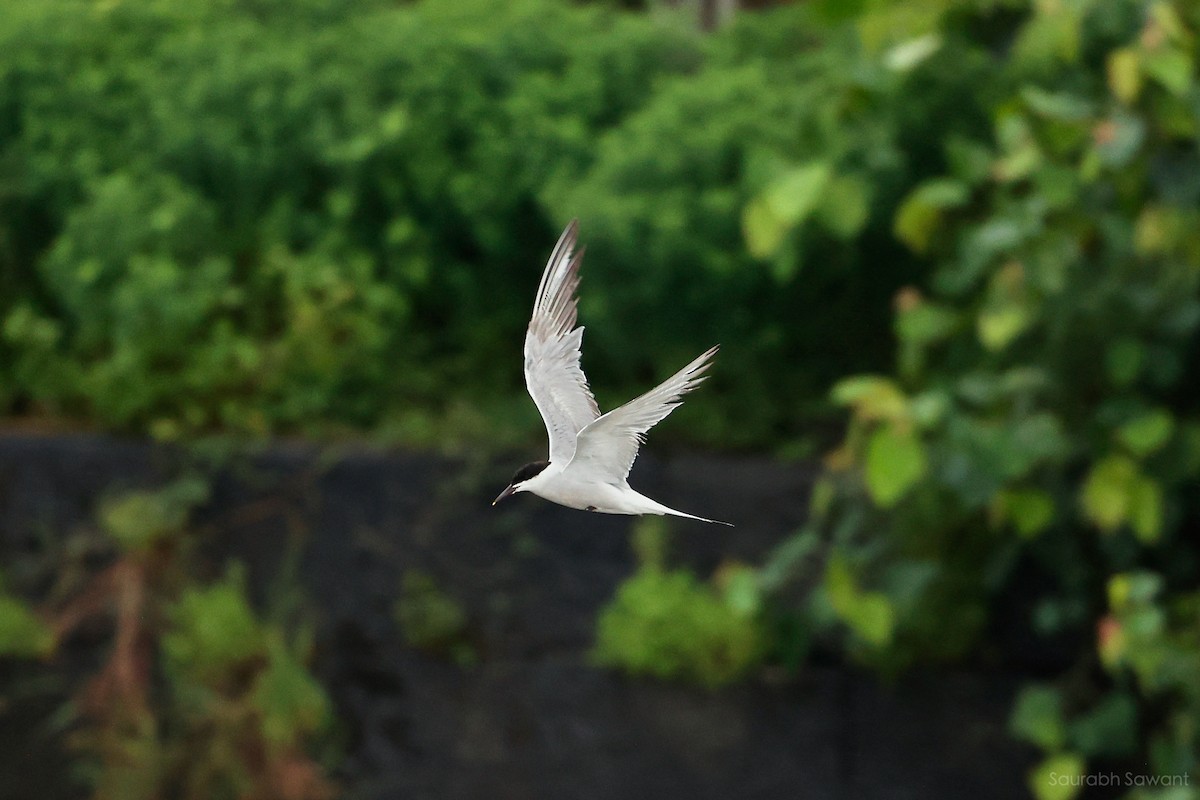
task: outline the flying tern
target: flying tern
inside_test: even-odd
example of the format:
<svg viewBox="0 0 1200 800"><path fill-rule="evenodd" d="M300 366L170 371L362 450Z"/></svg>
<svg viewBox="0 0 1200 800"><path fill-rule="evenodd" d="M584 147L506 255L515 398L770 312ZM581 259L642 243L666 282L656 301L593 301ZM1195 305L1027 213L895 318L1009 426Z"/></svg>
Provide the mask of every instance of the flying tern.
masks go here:
<svg viewBox="0 0 1200 800"><path fill-rule="evenodd" d="M657 387L614 410L601 414L580 364L583 327L576 327L578 275L584 248L576 249L578 225L574 220L564 230L547 263L538 288L533 312L524 341L524 372L528 390L548 430L549 460L532 462L520 468L492 505L518 492L528 492L570 508L607 513L669 515L729 525L669 508L633 490L626 479L648 431L682 403L682 396L698 386L718 347L709 349Z"/></svg>

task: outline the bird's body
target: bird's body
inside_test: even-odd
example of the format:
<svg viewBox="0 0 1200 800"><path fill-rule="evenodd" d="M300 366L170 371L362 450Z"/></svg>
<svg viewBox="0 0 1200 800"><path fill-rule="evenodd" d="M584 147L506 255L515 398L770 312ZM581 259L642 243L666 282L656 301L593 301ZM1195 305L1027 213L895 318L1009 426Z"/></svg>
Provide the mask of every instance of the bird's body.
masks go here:
<svg viewBox="0 0 1200 800"><path fill-rule="evenodd" d="M581 250L576 253L577 223L570 223L560 238L543 273L524 345L524 367L527 387L546 425L549 436L549 460L530 464L520 469L494 503L514 493L528 491L553 502L576 509L617 514L666 514L709 522L716 521L677 511L642 495L628 485L627 476L648 430L682 403L682 395L699 385L717 348L710 349L654 389L606 414L600 413L580 365L583 327L575 327Z"/></svg>

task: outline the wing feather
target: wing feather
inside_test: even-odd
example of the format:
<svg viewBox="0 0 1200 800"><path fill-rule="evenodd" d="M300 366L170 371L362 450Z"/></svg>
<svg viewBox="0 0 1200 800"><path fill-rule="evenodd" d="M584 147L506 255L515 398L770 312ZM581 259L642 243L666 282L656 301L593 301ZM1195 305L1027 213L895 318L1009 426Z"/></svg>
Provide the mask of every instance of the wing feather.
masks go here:
<svg viewBox="0 0 1200 800"><path fill-rule="evenodd" d="M549 432L549 461L566 464L574 456L578 432L601 415L580 364L583 327L576 327L579 269L584 252L582 248L575 252L578 230L577 221L572 221L563 232L547 263L538 288L533 312L524 343L524 369L527 388Z"/></svg>
<svg viewBox="0 0 1200 800"><path fill-rule="evenodd" d="M584 468L590 470L597 480L624 480L628 475L648 431L683 403L683 395L697 387L706 378L703 374L709 367L719 347L714 346L655 388L596 419L579 432L574 458L570 464L571 468Z"/></svg>

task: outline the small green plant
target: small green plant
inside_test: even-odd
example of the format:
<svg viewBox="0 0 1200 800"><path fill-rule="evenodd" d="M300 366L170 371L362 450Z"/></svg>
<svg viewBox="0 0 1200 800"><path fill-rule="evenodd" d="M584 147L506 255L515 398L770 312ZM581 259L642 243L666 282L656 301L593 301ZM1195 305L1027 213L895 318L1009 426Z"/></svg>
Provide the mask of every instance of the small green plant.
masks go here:
<svg viewBox="0 0 1200 800"><path fill-rule="evenodd" d="M52 630L27 603L17 597L7 594L0 581L0 658L14 657L19 658L42 657L50 655L54 646L54 635Z"/></svg>
<svg viewBox="0 0 1200 800"><path fill-rule="evenodd" d="M429 652L448 656L457 663L464 666L474 663L477 657L475 651L466 638L469 618L462 604L440 587L432 576L420 570L408 569L402 576L399 597L395 603L394 614L405 641L412 647Z"/></svg>
<svg viewBox="0 0 1200 800"><path fill-rule="evenodd" d="M665 522L655 517L637 522L634 537L639 559L638 571L618 588L616 595L599 616L594 656L598 663L635 675L647 675L666 680L678 680L713 688L728 684L743 676L761 660L763 640L755 614L754 604L745 604L740 580L728 571L726 593L701 582L687 570L664 570Z"/></svg>
<svg viewBox="0 0 1200 800"><path fill-rule="evenodd" d="M168 794L185 800L259 798L325 800L334 790L312 753L328 731L333 712L324 691L304 666L311 646L305 633L289 637L280 626L262 621L247 599L243 572L236 564L212 584L196 581L193 549L184 535L194 508L208 497L208 482L191 474L157 489L110 495L98 504L99 525L111 541L114 560L74 593L73 597L51 615L55 643L70 635L83 622L99 618L112 622L112 637L107 659L79 690L74 704L79 723L71 738L97 800L151 800ZM28 642L30 617L12 614L0 598L0 639L4 639L4 619Z"/></svg>

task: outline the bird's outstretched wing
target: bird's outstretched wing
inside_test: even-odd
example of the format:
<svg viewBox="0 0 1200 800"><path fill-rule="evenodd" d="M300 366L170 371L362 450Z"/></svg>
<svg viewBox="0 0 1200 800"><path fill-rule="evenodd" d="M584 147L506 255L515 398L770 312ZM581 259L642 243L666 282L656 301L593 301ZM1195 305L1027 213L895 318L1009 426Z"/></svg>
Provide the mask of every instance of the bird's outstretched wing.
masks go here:
<svg viewBox="0 0 1200 800"><path fill-rule="evenodd" d="M580 365L583 327L575 327L577 315L577 299L575 293L579 283L579 268L584 250L575 251L578 227L577 221L572 221L563 232L547 263L538 289L533 312L524 343L524 369L527 387L549 432L549 461L565 464L574 456L578 432L599 417L599 410Z"/></svg>
<svg viewBox="0 0 1200 800"><path fill-rule="evenodd" d="M719 347L714 346L655 388L633 400L597 418L579 432L574 458L570 465L572 469L581 468L590 470L597 480L609 481L624 480L628 475L648 431L682 403L682 396L698 386L705 378L702 374L709 366Z"/></svg>

